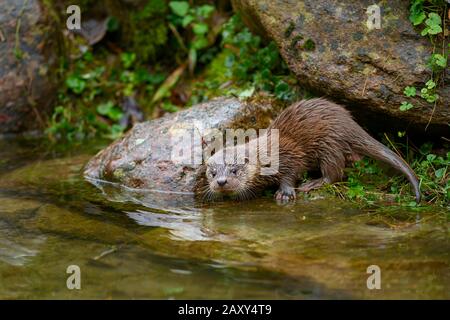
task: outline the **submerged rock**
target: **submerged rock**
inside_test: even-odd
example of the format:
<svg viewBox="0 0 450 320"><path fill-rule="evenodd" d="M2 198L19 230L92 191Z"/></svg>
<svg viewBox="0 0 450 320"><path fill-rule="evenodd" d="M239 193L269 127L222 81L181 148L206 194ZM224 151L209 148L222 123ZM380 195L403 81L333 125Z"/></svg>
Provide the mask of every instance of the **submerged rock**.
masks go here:
<svg viewBox="0 0 450 320"><path fill-rule="evenodd" d="M409 10L409 1L392 1L380 4L381 12L381 28L369 30L366 23L368 19L367 9L374 2L345 0L346 1L315 0L281 1L259 0L232 0L234 8L241 13L244 21L253 31L260 33L275 41L289 67L297 76L301 84L349 104L362 107L358 112L366 109L421 124L427 124L431 117L431 123L446 126L450 119L450 73L447 67L442 85L437 91L440 97L436 106L420 98L406 98L403 93L405 86L415 86L419 91L430 78L431 70L426 66L433 49L431 42L416 31L408 20ZM403 101L410 101L416 107L404 113L399 108Z"/></svg>
<svg viewBox="0 0 450 320"><path fill-rule="evenodd" d="M38 0L21 1L9 0L1 0L0 5L0 133L12 133L43 128L46 115L50 110L52 98L55 93L56 76L54 70L58 65L58 54L60 34L60 29L55 27L47 8Z"/></svg>
<svg viewBox="0 0 450 320"><path fill-rule="evenodd" d="M26 221L22 228L30 230L39 230L45 234L57 234L73 238L85 240L88 239L98 242L116 244L134 242L134 235L123 228L112 223L74 212L50 204L46 204L39 208L35 217Z"/></svg>
<svg viewBox="0 0 450 320"><path fill-rule="evenodd" d="M89 179L98 179L116 182L131 188L176 192L192 192L194 187L196 174L199 168L198 163L189 163L173 161L172 154L184 141L178 140L183 137L183 132L195 138L197 133L202 139L207 129L246 128L265 128L281 108L281 105L275 104L271 99L259 97L247 102L243 102L235 98L220 98L194 106L189 109L154 120L135 125L126 135L99 153L85 166L84 176ZM193 141L198 144L203 141Z"/></svg>

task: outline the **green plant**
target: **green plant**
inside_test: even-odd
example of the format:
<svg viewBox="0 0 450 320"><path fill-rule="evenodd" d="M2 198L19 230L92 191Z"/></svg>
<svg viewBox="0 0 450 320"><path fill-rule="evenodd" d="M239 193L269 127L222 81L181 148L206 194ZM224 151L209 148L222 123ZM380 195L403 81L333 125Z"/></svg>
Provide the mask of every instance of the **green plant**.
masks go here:
<svg viewBox="0 0 450 320"><path fill-rule="evenodd" d="M122 19L121 33L126 35L124 38L126 42L124 43L127 51L136 54L136 59L143 62L151 61L156 62L158 58L162 57L161 52L165 52L165 47L167 46L169 30L165 17L169 9L166 0L147 0L145 1L138 1L138 3L146 4L142 8L133 11L126 20Z"/></svg>
<svg viewBox="0 0 450 320"><path fill-rule="evenodd" d="M193 72L197 63L198 52L207 48L213 44L210 31L211 31L211 27L208 22L215 9L214 6L207 4L196 6L192 6L186 1L170 1L169 5L171 12L168 17L169 25L179 44L182 49L187 52L190 69ZM181 36L177 28L181 29L185 32L185 37Z"/></svg>
<svg viewBox="0 0 450 320"><path fill-rule="evenodd" d="M428 102L431 103L435 102L438 98L438 96L436 92L435 94L436 83L432 80L428 80L424 87L421 89L421 93L420 96Z"/></svg>
<svg viewBox="0 0 450 320"><path fill-rule="evenodd" d="M400 107L401 112L402 111L406 111L409 110L413 108L413 105L411 103L403 101Z"/></svg>
<svg viewBox="0 0 450 320"><path fill-rule="evenodd" d="M411 189L402 175L387 175L375 160L368 158L365 158L355 163L354 166L346 171L347 177L346 181L336 184L326 186L324 190L345 199L356 202L363 206L370 206L388 202L411 207L416 205L412 198ZM420 205L424 206L428 204L446 206L450 203L450 152L445 153L441 150L437 150L440 154L433 153L433 145L429 143L424 144L414 152L406 146L396 143L395 149L404 149L409 150L410 157L408 161L419 179L423 200Z"/></svg>
<svg viewBox="0 0 450 320"><path fill-rule="evenodd" d="M404 90L404 94L408 97L412 97L416 95L416 89L415 87L407 86Z"/></svg>
<svg viewBox="0 0 450 320"><path fill-rule="evenodd" d="M446 40L443 34L443 25L446 18L448 6L444 0L411 0L409 19L414 26L419 27L423 26L420 34L429 38L433 45L433 52L428 61L427 65L431 72L431 77L420 90L420 97L429 103L437 103L439 96L436 91L439 85L442 80L444 71L447 66L448 49L445 44ZM400 107L400 111L406 111L414 107L412 103L404 101ZM410 97L416 96L414 87L414 92L409 85L404 92L405 96ZM438 53L438 42L436 41L439 36L442 38L442 53Z"/></svg>
<svg viewBox="0 0 450 320"><path fill-rule="evenodd" d="M164 74L155 72L151 73L145 68L140 66L137 62L137 57L135 53L124 52L118 56L118 63L111 65L105 63L109 53L103 51L94 56L91 51L87 51L71 65L67 67L67 73L64 85L60 90L58 97L58 106L51 117L47 131L48 136L53 140L63 139L71 141L76 140L81 140L88 137L99 136L115 139L121 135L126 128L122 123L126 115L122 107L123 98L133 96L140 92L152 94L155 89L165 78Z"/></svg>
<svg viewBox="0 0 450 320"><path fill-rule="evenodd" d="M243 98L251 97L256 91L265 91L282 100L292 101L298 98L300 94L298 90L296 78L291 73L280 56L277 46L273 42L264 43L259 36L254 35L244 25L238 15L234 15L223 25L222 32L221 51L212 62L206 73L206 79L197 85L191 98L191 103L196 103L208 99L211 95L234 95Z"/></svg>
<svg viewBox="0 0 450 320"><path fill-rule="evenodd" d="M426 199L430 203L434 203L449 204L450 200L450 152L439 155L432 153L432 143L426 143L420 148L417 156L413 162L412 165L416 173L420 178L422 191Z"/></svg>

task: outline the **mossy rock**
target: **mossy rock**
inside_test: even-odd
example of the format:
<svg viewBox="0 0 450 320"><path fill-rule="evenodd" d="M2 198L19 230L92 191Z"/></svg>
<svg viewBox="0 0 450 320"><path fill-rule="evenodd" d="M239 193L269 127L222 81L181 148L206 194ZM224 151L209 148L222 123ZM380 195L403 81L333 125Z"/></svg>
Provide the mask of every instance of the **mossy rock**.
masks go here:
<svg viewBox="0 0 450 320"><path fill-rule="evenodd" d="M118 30L111 31L115 33L113 41L117 41L119 46L127 51L136 53L139 60L144 62L151 61L155 61L157 57L164 56L165 52L163 49L167 42L168 38L168 29L166 19L165 19L168 12L168 1L162 0L82 0L76 4L80 6L83 21L90 19L99 20L107 18L111 18L118 22ZM67 16L66 7L74 3L68 0L45 0L51 7L56 9L62 22Z"/></svg>
<svg viewBox="0 0 450 320"><path fill-rule="evenodd" d="M0 133L14 133L45 128L46 119L52 108L52 103L56 93L56 84L58 80L58 74L57 70L63 50L60 44L61 34L61 29L56 27L57 23L52 13L41 1L35 0L26 1L5 0L0 2Z"/></svg>
<svg viewBox="0 0 450 320"><path fill-rule="evenodd" d="M404 119L402 123L405 127L412 122L418 124L417 128L423 128L429 122L443 132L448 131L447 125L450 121L450 109L448 105L450 98L450 73L447 67L442 84L437 91L440 97L436 105L427 102L419 97L407 98L403 93L405 86L415 86L420 89L430 79L431 71L427 66L428 60L433 51L433 44L420 34L420 30L414 28L409 20L409 1L386 1L378 3L381 10L381 29L369 30L366 23L368 19L367 8L374 3L367 1L353 1L309 0L287 1L253 0L232 0L234 9L240 13L245 23L255 31L276 42L283 57L302 85L338 100L353 108L356 114L376 114L386 128L386 114L395 119ZM410 102L416 107L408 111L401 111L399 107L404 100ZM436 52L442 52L441 43L436 41ZM400 123L392 122L400 130Z"/></svg>

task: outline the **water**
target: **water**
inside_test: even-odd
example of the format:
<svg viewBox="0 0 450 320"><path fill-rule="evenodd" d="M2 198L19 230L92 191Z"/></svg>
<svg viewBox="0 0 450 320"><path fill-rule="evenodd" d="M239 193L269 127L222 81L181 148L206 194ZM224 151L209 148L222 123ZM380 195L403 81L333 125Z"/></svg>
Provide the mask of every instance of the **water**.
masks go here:
<svg viewBox="0 0 450 320"><path fill-rule="evenodd" d="M195 204L189 195L141 192L95 181L97 187L83 180L80 173L85 162L102 147L101 143L60 151L47 147L38 141L0 140L0 299L90 298L101 299L135 298L190 299L207 298L244 299L248 298L275 299L439 298L450 299L450 214L444 209L435 208L418 210L409 209L361 210L351 204L332 199L299 200L296 204L279 205L269 197L241 203L230 202L207 205ZM78 265L81 270L81 290L69 290L66 285L68 265ZM369 275L366 271L369 264L381 267L381 290L368 290L366 282Z"/></svg>

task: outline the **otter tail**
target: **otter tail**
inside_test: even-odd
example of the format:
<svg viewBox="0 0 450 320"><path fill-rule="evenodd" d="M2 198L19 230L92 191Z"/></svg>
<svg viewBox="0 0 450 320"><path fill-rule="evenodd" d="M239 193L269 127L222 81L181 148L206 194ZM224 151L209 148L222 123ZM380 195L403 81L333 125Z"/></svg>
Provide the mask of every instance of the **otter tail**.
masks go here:
<svg viewBox="0 0 450 320"><path fill-rule="evenodd" d="M352 147L353 150L360 154L365 155L384 162L390 165L404 174L407 178L412 186L414 190L416 202L419 203L421 199L421 196L418 178L417 177L414 172L408 164L399 156L384 145L379 142L373 138L361 128L359 127L361 131L359 135L358 139L354 139ZM364 144L360 143L363 139Z"/></svg>

